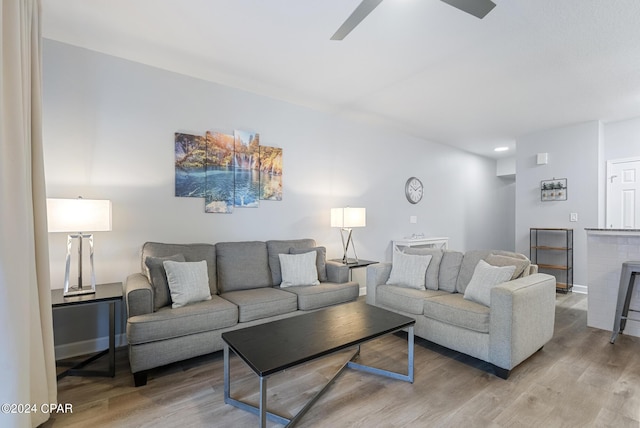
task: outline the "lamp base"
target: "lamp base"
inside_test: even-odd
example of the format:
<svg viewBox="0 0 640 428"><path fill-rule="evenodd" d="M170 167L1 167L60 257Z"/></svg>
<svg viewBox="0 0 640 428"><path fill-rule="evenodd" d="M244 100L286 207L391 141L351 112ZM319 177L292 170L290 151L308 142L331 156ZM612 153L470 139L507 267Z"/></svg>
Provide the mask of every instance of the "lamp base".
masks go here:
<svg viewBox="0 0 640 428"><path fill-rule="evenodd" d="M65 289L62 296L67 297L80 295L91 294L95 294L96 290L95 289L95 285L93 284L90 286L85 286L81 288L77 286L68 287L68 289Z"/></svg>

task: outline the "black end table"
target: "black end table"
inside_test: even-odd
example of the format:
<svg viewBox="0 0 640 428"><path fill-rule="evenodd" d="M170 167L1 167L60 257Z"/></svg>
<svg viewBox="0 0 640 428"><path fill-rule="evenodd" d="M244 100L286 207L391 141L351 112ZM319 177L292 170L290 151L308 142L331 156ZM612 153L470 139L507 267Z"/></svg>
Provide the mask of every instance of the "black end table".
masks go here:
<svg viewBox="0 0 640 428"><path fill-rule="evenodd" d="M79 376L100 376L115 377L115 302L122 301L123 295L123 287L121 282L117 283L102 284L96 285L96 293L64 297L63 294L63 289L55 289L51 291L52 308L57 309L82 305L98 304L109 303L109 348L99 352L84 360L77 362L56 363L62 366L70 366L70 368L57 375L57 381L68 375ZM82 368L101 357L108 354L109 356L109 366L108 370L86 370Z"/></svg>

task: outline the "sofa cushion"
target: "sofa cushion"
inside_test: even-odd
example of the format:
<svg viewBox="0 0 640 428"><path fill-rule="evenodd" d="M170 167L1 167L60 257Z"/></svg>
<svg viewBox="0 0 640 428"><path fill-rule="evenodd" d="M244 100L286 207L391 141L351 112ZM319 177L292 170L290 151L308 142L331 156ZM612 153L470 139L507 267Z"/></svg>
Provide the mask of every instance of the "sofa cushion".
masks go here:
<svg viewBox="0 0 640 428"><path fill-rule="evenodd" d="M496 286L502 283L510 280L516 268L515 266L493 266L483 260L480 260L469 283L466 288L464 295L464 299L474 301L486 306L490 306L491 289Z"/></svg>
<svg viewBox="0 0 640 428"><path fill-rule="evenodd" d="M317 254L314 250L300 254L279 254L282 278L281 287L302 286L306 285L310 286L319 284L317 269L316 264Z"/></svg>
<svg viewBox="0 0 640 428"><path fill-rule="evenodd" d="M211 295L208 286L208 282L206 261L192 262L179 262L167 260L163 262L167 276L172 302L172 308L178 308L193 303L205 300L211 300Z"/></svg>
<svg viewBox="0 0 640 428"><path fill-rule="evenodd" d="M291 254L290 248L299 249L310 249L316 247L316 242L312 239L298 239L296 240L272 240L266 241L266 243L268 254L268 262L272 278L272 284L277 285L282 282L280 265L279 254ZM325 272L325 278L326 276L326 270Z"/></svg>
<svg viewBox="0 0 640 428"><path fill-rule="evenodd" d="M358 297L359 291L359 286L357 282L335 283L326 282L313 286L297 286L285 288L287 292L295 293L297 295L298 309L303 310L311 310L354 300Z"/></svg>
<svg viewBox="0 0 640 428"><path fill-rule="evenodd" d="M321 246L317 247L306 249L292 247L288 250L290 254L300 254L312 251L314 251L317 253L316 258L316 266L317 270L318 278L320 282L324 282L328 281L328 277L326 263L326 248Z"/></svg>
<svg viewBox="0 0 640 428"><path fill-rule="evenodd" d="M216 247L211 244L171 244L152 242L146 242L142 248L141 262L142 266L142 272L146 274L150 282L151 278L145 265L145 261L148 256L155 257L165 257L178 254L182 254L186 262L195 262L203 260L207 261L207 265L210 293L213 295L218 294L217 286L216 265Z"/></svg>
<svg viewBox="0 0 640 428"><path fill-rule="evenodd" d="M238 323L238 309L236 305L218 296L212 296L211 300L204 301L174 309L169 306L162 307L157 312L130 317L127 322L127 340L130 345L159 341L232 326Z"/></svg>
<svg viewBox="0 0 640 428"><path fill-rule="evenodd" d="M216 244L217 267L218 277L218 287L221 293L227 293L233 291L265 287L270 287L272 282L268 261L266 243L257 241L245 241L243 242L225 242Z"/></svg>
<svg viewBox="0 0 640 428"><path fill-rule="evenodd" d="M456 292L464 294L467 286L473 275L475 268L480 260L486 260L486 258L492 254L506 256L524 260L528 260L528 258L521 254L508 251L498 250L472 250L465 252L460 269L456 285Z"/></svg>
<svg viewBox="0 0 640 428"><path fill-rule="evenodd" d="M425 284L427 289L438 290L440 265L443 255L443 250L438 248L428 248L406 247L403 252L407 254L425 255L429 255L432 257L426 272L426 282Z"/></svg>
<svg viewBox="0 0 640 428"><path fill-rule="evenodd" d="M297 298L296 294L281 290L269 287L235 291L224 293L220 296L238 306L239 315L238 318L240 322L245 322L268 317L292 312L297 310Z"/></svg>
<svg viewBox="0 0 640 428"><path fill-rule="evenodd" d="M448 324L483 333L489 333L490 308L475 302L464 299L462 294L458 293L447 293L447 294L430 298L423 301L424 316Z"/></svg>
<svg viewBox="0 0 640 428"><path fill-rule="evenodd" d="M172 304L166 273L163 262L169 260L179 262L185 262L185 257L181 254L164 257L157 257L147 256L145 260L145 265L147 269L149 279L153 289L154 295L154 311L156 311L160 308Z"/></svg>
<svg viewBox="0 0 640 428"><path fill-rule="evenodd" d="M379 285L376 290L376 305L416 315L422 315L424 308L423 299L446 294L446 292L433 290L421 290L393 285Z"/></svg>
<svg viewBox="0 0 640 428"><path fill-rule="evenodd" d="M485 261L493 266L514 266L515 268L514 272L511 279L516 279L520 277L528 276L529 274L530 261L527 259L523 259L501 255L495 254L493 253L486 257Z"/></svg>
<svg viewBox="0 0 640 428"><path fill-rule="evenodd" d="M432 257L429 255L417 255L407 254L397 251L393 251L393 258L392 267L389 278L385 283L389 285L395 285L417 289L421 290L425 289L426 276L426 272Z"/></svg>
<svg viewBox="0 0 640 428"><path fill-rule="evenodd" d="M444 250L440 265L439 274L438 289L452 293L456 291L456 285L464 254L460 252Z"/></svg>

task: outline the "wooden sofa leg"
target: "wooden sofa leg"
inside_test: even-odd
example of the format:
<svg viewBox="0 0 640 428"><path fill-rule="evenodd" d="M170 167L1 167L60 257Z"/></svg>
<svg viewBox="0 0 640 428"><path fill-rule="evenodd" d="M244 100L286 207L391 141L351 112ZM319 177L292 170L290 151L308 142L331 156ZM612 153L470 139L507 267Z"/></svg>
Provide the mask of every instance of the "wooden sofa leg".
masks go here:
<svg viewBox="0 0 640 428"><path fill-rule="evenodd" d="M134 383L135 387L145 386L147 383L147 371L140 371L142 372L133 373L134 379Z"/></svg>
<svg viewBox="0 0 640 428"><path fill-rule="evenodd" d="M493 365L493 367L495 375L505 380L508 379L508 378L510 374L510 370L509 370Z"/></svg>

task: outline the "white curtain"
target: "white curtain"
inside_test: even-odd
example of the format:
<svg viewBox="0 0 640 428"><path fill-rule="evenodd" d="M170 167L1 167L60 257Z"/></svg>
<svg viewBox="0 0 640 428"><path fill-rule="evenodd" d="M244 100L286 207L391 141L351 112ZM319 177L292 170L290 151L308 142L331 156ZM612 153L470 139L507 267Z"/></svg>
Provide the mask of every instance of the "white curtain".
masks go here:
<svg viewBox="0 0 640 428"><path fill-rule="evenodd" d="M49 418L46 403L56 403L57 395L48 258L48 240L46 225L46 203L43 160L41 106L41 0L0 0L0 207L0 403L3 407L0 413L0 426L25 427L40 425ZM20 408L8 408L3 404L32 405L31 413L6 413Z"/></svg>

